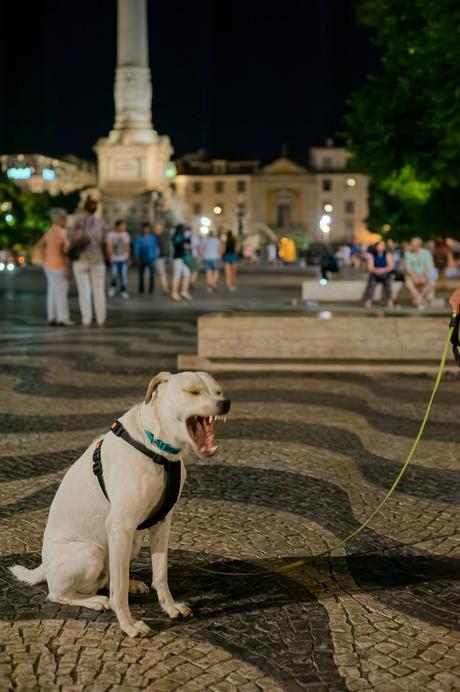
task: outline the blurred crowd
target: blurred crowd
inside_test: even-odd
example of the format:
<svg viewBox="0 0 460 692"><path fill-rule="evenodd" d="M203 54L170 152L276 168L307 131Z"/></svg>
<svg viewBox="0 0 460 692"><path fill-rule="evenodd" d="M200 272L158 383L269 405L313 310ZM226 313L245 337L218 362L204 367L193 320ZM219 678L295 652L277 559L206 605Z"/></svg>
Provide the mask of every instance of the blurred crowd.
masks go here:
<svg viewBox="0 0 460 692"><path fill-rule="evenodd" d="M128 273L132 266L138 273L138 292L153 294L157 278L162 292L176 302L192 300L194 288L201 270L205 277L207 291L212 294L217 290L221 269L224 273L226 289L232 292L236 290L236 273L240 252L236 238L230 230L220 236L210 228L205 236L180 223L174 229L166 231L162 224L151 225L145 222L138 234L131 238L124 220L119 219L110 230L104 220L96 215L98 203L88 198L83 214L79 217L71 229L67 229L67 212L59 208L51 210L52 225L34 249L34 260L43 266L47 281L47 317L49 326L69 326L73 324L69 317L68 295L69 283L72 272L77 286L82 325L89 328L95 319L97 326L104 326L107 316L107 299L118 295L124 300L129 300Z"/></svg>
<svg viewBox="0 0 460 692"><path fill-rule="evenodd" d="M381 285L388 307L393 308L400 287L403 283L411 295L413 304L421 309L434 298L435 286L445 287L446 273L449 268L457 268L460 255L460 246L457 242L440 237L433 241L428 241L424 244L418 236L397 246L391 239L381 240L372 245L343 245L335 249L326 248L320 258L322 280L327 281L332 274L340 272L341 268L346 268L368 272L368 281L363 302L366 308L372 307L377 286Z"/></svg>

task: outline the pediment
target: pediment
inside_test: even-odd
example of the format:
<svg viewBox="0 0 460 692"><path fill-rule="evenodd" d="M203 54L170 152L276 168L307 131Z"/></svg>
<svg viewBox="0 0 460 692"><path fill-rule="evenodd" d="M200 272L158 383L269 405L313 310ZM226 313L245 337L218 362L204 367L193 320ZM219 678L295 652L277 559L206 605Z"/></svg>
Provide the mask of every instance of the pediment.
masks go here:
<svg viewBox="0 0 460 692"><path fill-rule="evenodd" d="M299 165L290 159L286 157L282 157L263 167L262 172L266 174L281 174L290 175L294 174L307 173L306 168Z"/></svg>

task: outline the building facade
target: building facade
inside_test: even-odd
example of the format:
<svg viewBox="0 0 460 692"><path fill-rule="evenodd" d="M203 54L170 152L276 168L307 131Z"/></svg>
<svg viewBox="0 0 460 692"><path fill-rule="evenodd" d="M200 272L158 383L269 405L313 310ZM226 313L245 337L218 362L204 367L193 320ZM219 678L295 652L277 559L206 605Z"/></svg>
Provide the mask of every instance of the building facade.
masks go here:
<svg viewBox="0 0 460 692"><path fill-rule="evenodd" d="M175 194L184 201L185 221L199 228L205 216L217 230L230 230L247 236L257 233L273 238L273 234L279 239L283 237L292 238L300 249L310 242L367 242L370 238L366 227L368 183L368 177L347 170L348 153L344 148L329 146L321 148L312 148L307 166L302 166L284 156L263 167L258 161L205 160L202 155L189 155L176 162L177 174L173 182Z"/></svg>
<svg viewBox="0 0 460 692"><path fill-rule="evenodd" d="M21 188L35 193L48 192L52 195L56 195L60 193L69 193L83 188L95 186L97 181L96 167L94 163L80 159L74 156L58 157L52 157L42 154L14 154L14 155L0 155L0 164L2 172L13 182Z"/></svg>

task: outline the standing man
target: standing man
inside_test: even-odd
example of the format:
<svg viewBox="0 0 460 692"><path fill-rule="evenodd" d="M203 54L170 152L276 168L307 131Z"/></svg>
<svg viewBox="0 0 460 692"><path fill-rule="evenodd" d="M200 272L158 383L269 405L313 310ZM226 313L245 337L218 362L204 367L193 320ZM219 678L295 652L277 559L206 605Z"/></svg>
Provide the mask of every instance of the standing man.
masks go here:
<svg viewBox="0 0 460 692"><path fill-rule="evenodd" d="M139 294L144 293L144 277L146 268L149 274L149 293L152 294L154 289L155 262L158 256L158 247L157 236L152 234L150 224L144 223L142 227L142 233L137 236L134 243L134 259L137 264L139 273Z"/></svg>
<svg viewBox="0 0 460 692"><path fill-rule="evenodd" d="M40 242L40 249L43 254L43 266L47 281L47 304L48 326L72 326L69 316L68 296L69 278L69 263L66 255L69 245L66 228L67 218L67 210L60 208L53 208L50 212L52 225Z"/></svg>
<svg viewBox="0 0 460 692"><path fill-rule="evenodd" d="M433 290L435 283L432 273L433 271L433 259L430 251L422 247L422 240L418 237L414 237L411 242L411 249L405 253L404 259L405 271L405 283L412 297L414 305L421 306L424 302L429 293Z"/></svg>
<svg viewBox="0 0 460 692"><path fill-rule="evenodd" d="M166 270L166 260L169 254L168 249L168 241L162 224L158 223L154 225L154 232L157 242L157 257L155 261L155 271L159 278L163 293L168 296L169 294L167 273Z"/></svg>
<svg viewBox="0 0 460 692"><path fill-rule="evenodd" d="M107 241L108 252L111 264L111 285L109 291L109 297L113 297L116 291L117 279L120 285L121 298L128 299L129 295L127 291L128 267L131 240L127 230L126 223L122 220L115 222L115 229L108 234Z"/></svg>
<svg viewBox="0 0 460 692"><path fill-rule="evenodd" d="M82 324L86 327L90 327L93 319L93 302L97 326L103 326L106 321L106 314L105 275L106 275L105 256L107 248L107 228L105 223L102 219L95 216L98 205L97 201L88 198L84 207L86 213L76 221L72 230L70 250L73 261L73 269L78 291L79 303L82 320Z"/></svg>

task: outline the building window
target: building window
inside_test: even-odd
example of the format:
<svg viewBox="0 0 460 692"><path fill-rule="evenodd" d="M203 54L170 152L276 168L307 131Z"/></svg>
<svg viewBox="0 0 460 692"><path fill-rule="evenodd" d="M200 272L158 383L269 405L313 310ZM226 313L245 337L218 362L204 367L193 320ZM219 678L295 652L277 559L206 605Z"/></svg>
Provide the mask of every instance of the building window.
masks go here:
<svg viewBox="0 0 460 692"><path fill-rule="evenodd" d="M202 205L199 203L197 203L193 205L193 211L194 215L200 215L202 210Z"/></svg>
<svg viewBox="0 0 460 692"><path fill-rule="evenodd" d="M202 191L202 185L201 181L194 181L193 184L193 192L196 193L201 193Z"/></svg>
<svg viewBox="0 0 460 692"><path fill-rule="evenodd" d="M322 162L322 168L326 170L328 170L332 169L332 158L330 157L323 157Z"/></svg>
<svg viewBox="0 0 460 692"><path fill-rule="evenodd" d="M244 180L238 180L237 183L237 192L242 193L246 192L246 181Z"/></svg>
<svg viewBox="0 0 460 692"><path fill-rule="evenodd" d="M220 193L224 192L224 181L215 181L215 186L214 184L215 191L216 193Z"/></svg>
<svg viewBox="0 0 460 692"><path fill-rule="evenodd" d="M325 191L330 191L332 188L332 183L331 179L323 179L322 182L322 190Z"/></svg>
<svg viewBox="0 0 460 692"><path fill-rule="evenodd" d="M345 213L348 214L353 214L354 212L354 201L352 200L345 200Z"/></svg>

